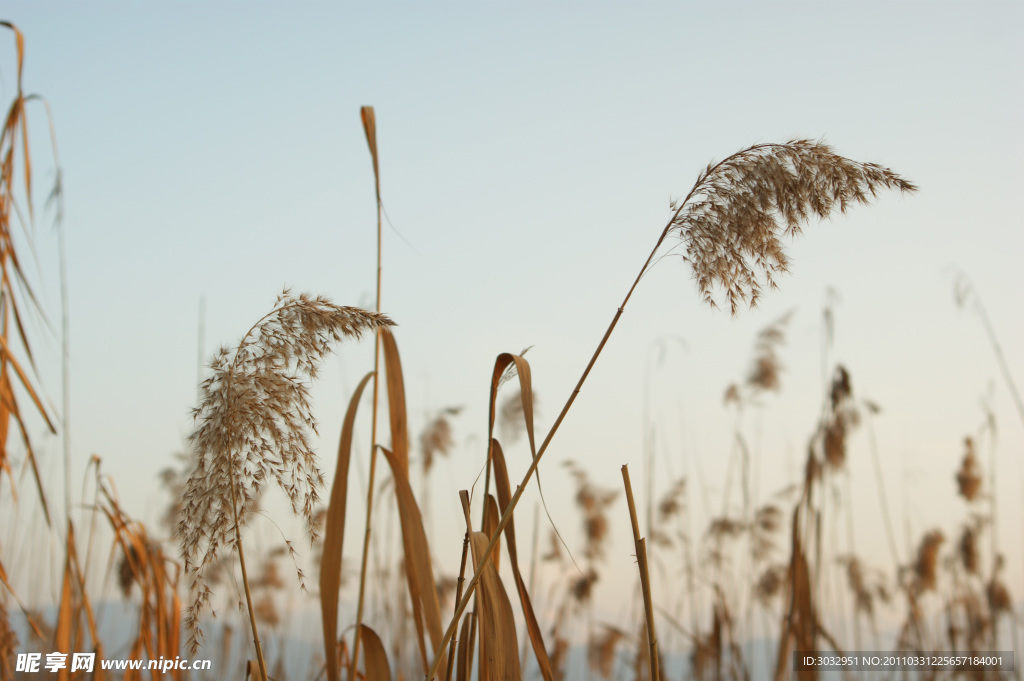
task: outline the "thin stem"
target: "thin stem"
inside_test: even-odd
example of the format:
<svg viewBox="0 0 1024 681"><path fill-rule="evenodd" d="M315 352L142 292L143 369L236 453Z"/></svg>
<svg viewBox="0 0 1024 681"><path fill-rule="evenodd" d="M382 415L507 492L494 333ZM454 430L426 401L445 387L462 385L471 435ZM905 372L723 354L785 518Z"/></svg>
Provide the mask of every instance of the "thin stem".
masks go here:
<svg viewBox="0 0 1024 681"><path fill-rule="evenodd" d="M250 589L245 563L243 547L240 534L240 523L239 519L237 497L234 478L233 465L228 465L232 498L232 508L236 541L236 545L240 563L243 584L256 654L262 681L268 681L268 676L258 632Z"/></svg>
<svg viewBox="0 0 1024 681"><path fill-rule="evenodd" d="M556 432L574 402L614 329L637 285L648 269L655 255L667 236L676 219L686 205L685 199L666 225L655 245L619 307L576 385L538 450L521 482L500 519L497 527L479 561L478 565L463 597L456 608L456 613L435 653L434 659L426 676L427 681L434 679L441 662L445 648L452 637L459 618L465 610L488 559L498 543L504 529L511 519L513 512ZM698 189L696 185L686 200Z"/></svg>
<svg viewBox="0 0 1024 681"><path fill-rule="evenodd" d="M377 454L376 447L378 412L379 378L379 366L381 335L379 327L375 335L374 370L372 404L371 443L371 455L367 501L366 521L362 554L356 620L355 635L349 677L350 681L355 681L357 668L367 569L368 551L371 534L371 525ZM369 140L371 129L367 129L368 140L370 144L374 167L377 217L377 258L376 281L376 312L380 313L381 306L382 252L382 224L380 186L374 124L373 131L373 139Z"/></svg>
<svg viewBox="0 0 1024 681"><path fill-rule="evenodd" d="M462 505L467 521L467 529L464 540L462 552L460 570L457 584L456 605L460 601L463 593L464 581L470 537L471 527L469 521L469 500L468 491L464 490L460 490L459 494ZM446 681L451 681L452 673L454 667L456 648L456 639L453 637L450 643L448 659L449 663L446 674Z"/></svg>
<svg viewBox="0 0 1024 681"><path fill-rule="evenodd" d="M632 527L641 582L645 611L650 660L650 681L660 681L658 652L653 608L645 538L641 538L634 500L627 466L623 465L621 469L625 491Z"/></svg>

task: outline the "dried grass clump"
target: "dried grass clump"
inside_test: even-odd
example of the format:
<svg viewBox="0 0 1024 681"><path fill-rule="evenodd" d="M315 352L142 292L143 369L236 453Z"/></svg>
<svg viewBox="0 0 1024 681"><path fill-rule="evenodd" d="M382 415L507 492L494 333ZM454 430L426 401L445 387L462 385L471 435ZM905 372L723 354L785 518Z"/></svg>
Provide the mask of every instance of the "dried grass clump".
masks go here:
<svg viewBox="0 0 1024 681"><path fill-rule="evenodd" d="M994 620L1001 613L1012 613L1012 601L1008 589L1005 584L1000 578L1000 574L1004 566L1004 559L1002 555L998 555L996 559L991 579L986 586L986 595L988 602L990 611Z"/></svg>
<svg viewBox="0 0 1024 681"><path fill-rule="evenodd" d="M714 290L722 288L733 314L744 301L756 306L763 284L776 288L775 275L787 271L789 263L780 237L800 235L802 224L812 217L825 218L837 207L843 213L854 203L867 204L882 188L913 192L916 187L888 169L874 164L858 162L836 155L828 145L810 140L795 140L784 143L754 145L731 156L716 165L707 165L669 228L680 237L686 249L685 259L692 265L699 290L706 302L715 307Z"/></svg>
<svg viewBox="0 0 1024 681"><path fill-rule="evenodd" d="M980 494L982 482L982 475L979 463L975 454L974 443L972 437L966 437L964 441L965 453L961 466L956 475L959 495L969 502L976 500Z"/></svg>
<svg viewBox="0 0 1024 681"><path fill-rule="evenodd" d="M190 577L193 602L185 616L193 655L202 639L198 616L209 603L211 593L204 572L217 561L223 548L240 549L240 527L256 506L266 482L273 480L285 492L296 514L304 517L311 540L316 537L314 514L323 477L309 443L309 432L317 430L303 376L315 379L318 365L333 343L393 323L385 316L356 308L336 306L324 297L295 296L286 290L279 296L273 310L256 323L244 336L234 351L222 347L212 363L212 376L202 383L200 404L192 413L198 425L190 437L195 467L185 486L177 532L186 575Z"/></svg>
<svg viewBox="0 0 1024 681"><path fill-rule="evenodd" d="M942 532L936 529L928 533L923 537L918 549L916 560L913 567L914 573L917 579L917 583L920 591L934 590L937 582L937 571L939 547L944 542L944 536Z"/></svg>

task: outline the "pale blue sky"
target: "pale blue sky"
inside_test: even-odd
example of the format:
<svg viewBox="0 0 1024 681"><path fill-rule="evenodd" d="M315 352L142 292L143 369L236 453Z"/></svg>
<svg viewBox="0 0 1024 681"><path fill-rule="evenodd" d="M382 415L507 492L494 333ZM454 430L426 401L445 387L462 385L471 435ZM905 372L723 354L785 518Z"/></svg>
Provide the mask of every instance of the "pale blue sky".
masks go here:
<svg viewBox="0 0 1024 681"><path fill-rule="evenodd" d="M567 506L562 461L583 460L595 480L619 490L622 462L642 481L641 430L644 370L655 339L681 335L690 349L672 354L651 382L660 441L660 492L699 457L716 508L730 444L730 417L720 401L727 384L746 376L756 331L793 307L781 395L770 397L748 431L761 450L762 496L782 486L798 468L820 404L820 311L828 286L840 290L835 357L850 369L855 391L885 408L875 424L901 540L905 510L915 539L933 524L953 533L966 512L952 497L962 441L984 418L979 401L993 385L1003 518L1019 518L1024 434L977 319L954 308L948 265L966 270L984 299L1017 380L1024 381L1020 196L1024 173L1024 10L1019 3L678 3L367 5L13 3L4 10L26 35L25 87L45 95L53 105L65 177L72 334L72 429L77 481L90 454L101 454L132 513L153 518L158 473L181 446L195 394L198 300L207 297L206 352L237 337L268 309L283 285L329 295L338 303L372 305L374 224L371 166L358 116L361 104L376 107L384 204L402 239L386 227L383 309L397 321L414 430L428 411L459 403L458 438L478 437L441 466L436 485L437 525L458 521L456 490L471 485L480 463L488 380L495 355L530 345L542 433L551 422L668 217L668 201L685 195L703 165L756 142L822 137L844 155L889 166L921 186L917 196L883 195L876 205L810 228L792 247L792 272L758 309L735 318L703 306L682 260L668 257L642 282L604 356L548 454L549 502L572 547L580 550L577 515ZM333 452L347 391L373 365L369 342L332 358L315 391L327 458ZM860 431L851 444L852 486L864 492L858 517L859 548L869 560L890 568L881 532L866 436ZM40 224L40 290L53 320L59 317L53 232ZM633 574L624 505L613 510L611 575ZM46 389L59 402L58 341L42 335L38 344ZM31 122L39 188L52 179L43 118ZM13 89L13 40L1 37L0 85L5 102ZM1015 585L1021 582L1020 532L1006 522L1003 534ZM456 564L461 536L439 537L440 563ZM903 470L911 470L910 510L900 503ZM56 440L42 448L57 463Z"/></svg>

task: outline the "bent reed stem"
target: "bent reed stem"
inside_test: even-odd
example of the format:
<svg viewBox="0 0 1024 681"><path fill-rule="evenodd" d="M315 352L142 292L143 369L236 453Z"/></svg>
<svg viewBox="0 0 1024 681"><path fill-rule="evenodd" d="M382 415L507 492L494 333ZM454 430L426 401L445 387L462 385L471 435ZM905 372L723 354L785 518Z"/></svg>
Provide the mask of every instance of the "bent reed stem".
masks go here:
<svg viewBox="0 0 1024 681"><path fill-rule="evenodd" d="M372 398L371 443L371 456L367 500L366 520L361 565L354 639L349 679L354 681L356 677L364 602L370 536L377 455L377 434L381 332L379 328L375 332L374 355L374 372ZM374 167L377 222L376 313L380 313L381 306L382 252L382 210L375 129L375 119L372 107L362 107L361 113Z"/></svg>
<svg viewBox="0 0 1024 681"><path fill-rule="evenodd" d="M617 310L582 374L554 423L540 446L527 471L507 507L502 514L497 527L481 557L471 579L440 644L435 652L434 658L425 680L430 681L435 678L444 652L483 572L484 567L499 541L505 528L511 519L514 510L555 434L575 400L623 313L625 307L639 282L646 272L678 216L686 204L685 199L679 206L663 230L661 235ZM688 200L695 190L691 190Z"/></svg>

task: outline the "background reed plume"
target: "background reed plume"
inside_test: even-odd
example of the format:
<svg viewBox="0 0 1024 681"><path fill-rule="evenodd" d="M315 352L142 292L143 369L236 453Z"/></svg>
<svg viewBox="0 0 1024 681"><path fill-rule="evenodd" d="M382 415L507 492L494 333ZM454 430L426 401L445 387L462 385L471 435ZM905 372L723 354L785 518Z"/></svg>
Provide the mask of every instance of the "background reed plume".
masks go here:
<svg viewBox="0 0 1024 681"><path fill-rule="evenodd" d="M193 412L197 427L190 437L195 467L186 484L177 532L186 575L190 578L193 601L185 617L193 653L202 639L198 617L209 602L211 591L204 578L205 569L216 563L222 549L241 550L239 526L245 524L246 515L254 509L264 485L273 479L286 494L294 512L305 520L311 540L316 536L314 513L323 477L309 444L309 433L316 430L304 376L315 378L319 361L329 352L331 343L393 323L385 316L356 308L336 306L324 297L293 296L286 289L278 298L273 310L256 323L247 333L234 351L222 347L211 365L212 375L202 383L200 404Z"/></svg>

